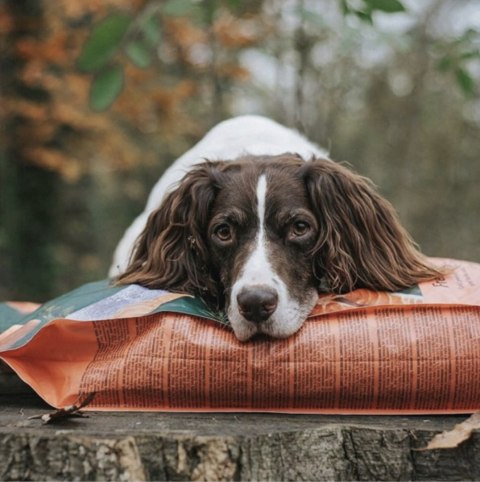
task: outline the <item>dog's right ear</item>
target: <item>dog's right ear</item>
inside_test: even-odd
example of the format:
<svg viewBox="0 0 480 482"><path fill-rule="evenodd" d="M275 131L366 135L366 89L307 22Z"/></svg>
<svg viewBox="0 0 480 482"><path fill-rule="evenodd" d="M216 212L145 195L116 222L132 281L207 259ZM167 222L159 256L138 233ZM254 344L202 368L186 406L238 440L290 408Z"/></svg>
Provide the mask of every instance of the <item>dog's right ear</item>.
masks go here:
<svg viewBox="0 0 480 482"><path fill-rule="evenodd" d="M400 222L392 205L378 193L372 182L337 163L322 159L313 159L302 168L307 190L313 210L321 227L317 243L314 249L314 271L322 276L327 283L331 291L341 293L360 288L384 291L397 291L444 275L443 271L437 268L419 252L416 245Z"/></svg>
<svg viewBox="0 0 480 482"><path fill-rule="evenodd" d="M203 296L213 301L217 301L219 296L218 281L214 278L210 263L205 237L211 208L217 193L222 183L222 162L207 162L195 167L187 173L175 190L166 195L160 207L151 214L143 231L136 243L132 257L126 271L118 277L118 282L124 284L136 283L151 288L158 288L176 292L184 292Z"/></svg>

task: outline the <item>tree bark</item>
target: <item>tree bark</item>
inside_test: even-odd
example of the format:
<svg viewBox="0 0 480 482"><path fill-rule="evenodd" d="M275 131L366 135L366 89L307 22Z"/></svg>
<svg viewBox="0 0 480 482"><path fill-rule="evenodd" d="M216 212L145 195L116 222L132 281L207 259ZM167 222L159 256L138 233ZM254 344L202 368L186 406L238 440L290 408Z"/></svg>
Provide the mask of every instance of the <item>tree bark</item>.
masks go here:
<svg viewBox="0 0 480 482"><path fill-rule="evenodd" d="M464 416L409 417L288 415L274 414L110 413L91 412L89 418L65 420L55 425L42 425L39 420L28 420L28 416L46 411L46 407L39 404L38 399L25 398L22 402L5 396L0 401L0 480L7 480L242 480L478 480L480 476L480 434L476 433L456 450L417 451L436 434L463 420Z"/></svg>
<svg viewBox="0 0 480 482"><path fill-rule="evenodd" d="M18 51L18 44L25 39L40 39L43 28L43 15L42 2L38 0L6 0L5 4L12 19L12 28L6 38L0 66L1 73L0 88L5 108L0 111L0 171L2 175L1 202L3 207L1 213L4 236L1 256L5 264L3 268L2 279L6 285L16 286L17 292L12 296L20 298L27 292L32 300L44 300L53 296L52 283L54 276L55 263L52 254L54 244L58 193L58 174L35 165L26 156L26 149L40 147L30 120L22 114L22 106L30 105L32 109L41 109L49 104L49 93L40 87L36 88L27 85L22 81L20 73L25 63Z"/></svg>

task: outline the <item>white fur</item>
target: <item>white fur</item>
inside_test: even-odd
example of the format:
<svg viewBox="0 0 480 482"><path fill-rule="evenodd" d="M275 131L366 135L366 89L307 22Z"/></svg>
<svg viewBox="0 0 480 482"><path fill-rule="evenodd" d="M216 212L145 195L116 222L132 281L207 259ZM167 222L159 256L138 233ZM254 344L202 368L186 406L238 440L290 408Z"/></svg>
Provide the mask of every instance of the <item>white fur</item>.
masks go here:
<svg viewBox="0 0 480 482"><path fill-rule="evenodd" d="M259 177L257 185L256 193L257 203L257 215L259 222L259 240L263 242L264 232L264 227L266 204L267 180L265 174L264 174Z"/></svg>
<svg viewBox="0 0 480 482"><path fill-rule="evenodd" d="M247 260L238 278L234 283L232 287L228 312L228 318L237 337L240 341L245 341L258 332L264 333L276 337L286 337L297 331L317 300L317 294L315 290L309 293L311 302L306 309L290 297L288 287L274 269L269 260L269 244L265 234L265 204L267 189L267 182L266 175L261 175L257 184L257 203L258 231L255 242L255 248ZM258 285L266 286L278 294L278 304L276 310L267 321L261 324L253 323L245 319L240 313L237 296L243 289Z"/></svg>
<svg viewBox="0 0 480 482"><path fill-rule="evenodd" d="M202 162L206 159L213 160L233 160L244 154L259 155L276 155L288 152L297 153L305 159L309 159L313 155L326 158L328 154L316 145L310 142L294 130L285 127L265 117L251 115L232 118L221 123L208 132L204 138L172 164L166 171L154 187L150 195L144 212L138 216L127 230L115 250L113 262L109 271L110 276L117 276L126 269L135 241L144 228L150 213L160 205L165 194L173 188L193 165Z"/></svg>

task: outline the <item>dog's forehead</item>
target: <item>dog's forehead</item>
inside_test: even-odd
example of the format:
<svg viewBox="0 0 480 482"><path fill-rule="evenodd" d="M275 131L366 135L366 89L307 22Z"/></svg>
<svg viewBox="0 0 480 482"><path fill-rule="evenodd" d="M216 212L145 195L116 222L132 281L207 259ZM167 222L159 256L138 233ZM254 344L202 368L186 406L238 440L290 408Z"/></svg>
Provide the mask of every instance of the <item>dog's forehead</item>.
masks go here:
<svg viewBox="0 0 480 482"><path fill-rule="evenodd" d="M305 185L298 165L280 161L275 162L253 163L248 162L235 164L227 173L224 183L217 196L215 204L217 208L229 206L234 206L244 211L256 211L258 206L258 187L260 178L265 177L265 189L264 193L267 215L271 212L275 212L285 206L291 207L302 206L308 203Z"/></svg>
<svg viewBox="0 0 480 482"><path fill-rule="evenodd" d="M286 168L283 166L273 166L265 172L266 182L266 204L267 210L275 211L278 207L286 205L292 207L308 205L307 192L305 183L298 167L292 166Z"/></svg>

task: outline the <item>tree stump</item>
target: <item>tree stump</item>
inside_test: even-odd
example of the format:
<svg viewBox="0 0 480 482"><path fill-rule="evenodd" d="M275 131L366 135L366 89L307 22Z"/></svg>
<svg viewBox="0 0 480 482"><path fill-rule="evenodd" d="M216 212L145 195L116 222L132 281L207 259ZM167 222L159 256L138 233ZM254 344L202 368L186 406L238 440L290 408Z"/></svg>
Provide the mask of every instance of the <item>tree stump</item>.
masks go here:
<svg viewBox="0 0 480 482"><path fill-rule="evenodd" d="M89 412L89 418L64 419L48 426L27 417L50 411L38 397L32 395L4 395L0 397L0 480L210 480L480 480L480 436L478 432L456 449L420 451L434 435L459 423L466 416L336 416L241 413L153 413Z"/></svg>

